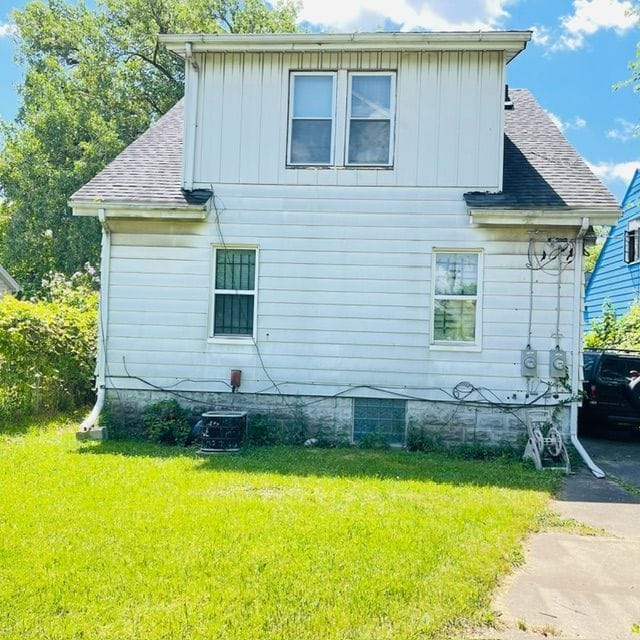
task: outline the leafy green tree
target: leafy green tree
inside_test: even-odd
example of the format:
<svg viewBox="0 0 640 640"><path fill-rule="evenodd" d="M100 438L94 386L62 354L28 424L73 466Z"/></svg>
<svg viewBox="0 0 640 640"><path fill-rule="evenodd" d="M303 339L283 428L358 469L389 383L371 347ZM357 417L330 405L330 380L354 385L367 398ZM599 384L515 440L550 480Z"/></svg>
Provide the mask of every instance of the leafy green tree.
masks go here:
<svg viewBox="0 0 640 640"><path fill-rule="evenodd" d="M615 309L610 301L606 301L603 306L602 311L602 316L592 321L590 331L585 335L584 346L587 349L598 349L613 348L619 346L620 339L620 332L619 321L616 315Z"/></svg>
<svg viewBox="0 0 640 640"><path fill-rule="evenodd" d="M17 56L25 71L21 105L14 123L0 123L0 142L5 141L0 156L0 260L28 291L39 288L42 277L51 270L71 274L88 262L96 265L99 258L99 226L94 219L74 219L66 202L71 194L100 170L182 96L183 90L183 63L158 43L156 33L187 32L294 32L297 8L294 0L285 0L272 9L260 0L98 0L95 8L62 0L34 1L12 14L19 31Z"/></svg>

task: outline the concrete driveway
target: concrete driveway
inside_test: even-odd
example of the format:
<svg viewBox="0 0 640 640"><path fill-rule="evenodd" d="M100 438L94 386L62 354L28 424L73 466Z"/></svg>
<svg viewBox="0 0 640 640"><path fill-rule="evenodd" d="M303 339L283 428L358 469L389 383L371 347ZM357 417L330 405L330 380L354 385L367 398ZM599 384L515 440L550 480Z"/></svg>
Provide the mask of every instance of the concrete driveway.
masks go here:
<svg viewBox="0 0 640 640"><path fill-rule="evenodd" d="M609 475L604 479L596 479L585 467L568 477L560 494L551 506L564 517L574 519L604 531L599 535L580 535L559 530L536 534L528 540L525 564L508 578L495 596L494 607L499 614L501 629L487 631L473 638L509 640L557 637L575 640L640 640L640 442L624 443L584 439L583 443L596 462Z"/></svg>

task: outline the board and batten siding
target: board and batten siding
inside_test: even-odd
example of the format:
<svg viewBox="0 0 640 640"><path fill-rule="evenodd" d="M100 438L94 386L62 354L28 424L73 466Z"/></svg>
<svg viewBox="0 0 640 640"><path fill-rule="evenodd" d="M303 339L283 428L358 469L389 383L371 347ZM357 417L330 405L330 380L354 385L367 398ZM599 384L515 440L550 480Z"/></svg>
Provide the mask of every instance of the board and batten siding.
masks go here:
<svg viewBox="0 0 640 640"><path fill-rule="evenodd" d="M199 55L197 90L192 77L195 71L187 69L187 98L196 104L186 110L185 175L193 175L193 188L207 188L212 184L267 184L458 187L468 190L500 190L502 181L504 73L503 52L416 52L212 53ZM294 70L341 70L396 71L396 123L393 167L378 169L333 168L295 169L286 167L289 93L289 73Z"/></svg>
<svg viewBox="0 0 640 640"><path fill-rule="evenodd" d="M275 392L253 344L221 344L209 340L213 246L224 244L255 246L259 249L257 300L257 343L269 374L286 394L331 395L357 385L408 387L424 398L446 399L455 385L463 380L493 390L500 398L525 401L526 381L520 376L520 350L526 347L529 312L528 236L519 229L471 228L460 190L403 188L332 187L220 185L215 188L215 205L205 222L112 221L107 352L110 388L149 389L137 376L161 387L193 391L226 391L230 369L242 369L242 392ZM430 333L432 253L434 248L482 249L484 257L482 305L481 351L430 350ZM540 378L546 378L548 351L556 345L557 274L553 269L534 273L532 346L540 351ZM560 317L561 348L571 351L573 314L566 303ZM561 299L573 296L573 269L562 272ZM360 389L353 394L376 395L371 390Z"/></svg>
<svg viewBox="0 0 640 640"><path fill-rule="evenodd" d="M602 316L602 309L605 302L611 302L618 316L625 314L629 309L632 303L640 298L640 260L631 264L624 263L624 236L630 221L640 217L640 173L636 172L629 186L621 205L623 213L615 225L611 227L587 286L585 294L585 330L589 331L592 322Z"/></svg>

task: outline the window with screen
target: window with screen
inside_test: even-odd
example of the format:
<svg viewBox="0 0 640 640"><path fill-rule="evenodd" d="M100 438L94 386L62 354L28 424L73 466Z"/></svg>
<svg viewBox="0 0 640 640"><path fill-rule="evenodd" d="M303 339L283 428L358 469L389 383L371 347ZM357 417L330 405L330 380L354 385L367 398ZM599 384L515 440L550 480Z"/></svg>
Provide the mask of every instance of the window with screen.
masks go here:
<svg viewBox="0 0 640 640"><path fill-rule="evenodd" d="M256 249L234 248L225 248L215 247L214 252L214 272L213 319L212 333L213 337L228 337L232 338L253 337L256 295Z"/></svg>

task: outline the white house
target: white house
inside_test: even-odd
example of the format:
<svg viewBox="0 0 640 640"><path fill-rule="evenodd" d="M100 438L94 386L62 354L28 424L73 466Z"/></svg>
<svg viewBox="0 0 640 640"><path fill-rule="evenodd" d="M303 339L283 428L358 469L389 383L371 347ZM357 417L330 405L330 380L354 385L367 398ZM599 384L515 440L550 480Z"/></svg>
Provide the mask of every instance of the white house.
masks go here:
<svg viewBox="0 0 640 640"><path fill-rule="evenodd" d="M496 442L521 438L528 410L547 406L568 435L577 418L574 395L580 387L583 236L592 225L613 224L620 212L617 204L526 89L505 92L506 65L527 46L531 32L507 32L241 35L165 35L160 41L186 60L186 97L70 199L75 215L98 216L103 226L101 333L98 384L107 395L136 408L172 393L201 411L217 407L306 414L312 424L332 424L356 439L380 429L395 443L403 443L407 423L424 424L446 440ZM232 396L230 371L242 370L240 386Z"/></svg>

